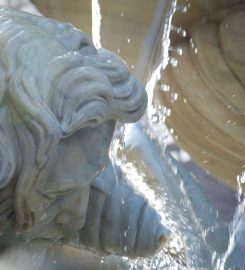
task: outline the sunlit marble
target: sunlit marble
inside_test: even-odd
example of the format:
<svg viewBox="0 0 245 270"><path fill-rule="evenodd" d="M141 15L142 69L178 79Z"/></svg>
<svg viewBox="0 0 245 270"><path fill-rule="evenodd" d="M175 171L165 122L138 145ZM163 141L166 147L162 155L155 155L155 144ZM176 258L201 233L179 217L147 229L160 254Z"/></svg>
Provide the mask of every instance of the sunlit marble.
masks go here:
<svg viewBox="0 0 245 270"><path fill-rule="evenodd" d="M111 52L104 49L96 49L85 33L75 29L72 25L18 11L13 9L0 7L0 27L1 31L0 48L1 59L0 64L0 98L1 102L0 113L0 196L1 200L0 217L1 233L0 242L3 248L21 245L33 250L63 244L90 250L99 254L115 254L133 257L152 255L165 241L169 232L160 224L160 217L141 195L136 194L132 187L126 184L126 179L122 176L116 179L108 155L108 150L114 131L116 121L125 122L136 122L146 110L147 97L143 87L129 72L127 67L121 59Z"/></svg>

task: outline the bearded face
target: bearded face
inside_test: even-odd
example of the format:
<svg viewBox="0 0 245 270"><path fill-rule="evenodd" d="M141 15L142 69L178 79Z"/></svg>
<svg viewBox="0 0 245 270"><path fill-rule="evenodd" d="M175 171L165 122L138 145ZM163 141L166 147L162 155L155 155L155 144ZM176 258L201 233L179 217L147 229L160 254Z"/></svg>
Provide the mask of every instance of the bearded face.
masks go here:
<svg viewBox="0 0 245 270"><path fill-rule="evenodd" d="M4 234L0 241L6 246L17 242L23 243L30 242L39 244L39 241L52 244L58 240L64 243L70 243L76 234L80 240L78 246L100 253L113 254L125 254L124 244L132 247L126 255L133 256L152 255L165 239L165 230L160 223L160 219L156 212L147 204L144 198L138 195L123 181L117 185L113 170L109 163L108 152L116 121L133 122L139 119L145 111L147 100L146 93L140 83L131 76L125 63L113 53L103 49L97 50L85 34L69 25L41 17L31 15L7 8L0 8L0 75L3 79L0 86L0 156L2 157L0 167L0 193L2 201L0 219ZM133 228L130 236L123 245L120 240L126 228ZM120 203L125 194L129 195L130 199L123 209ZM9 232L11 222L15 230ZM100 174L105 168L106 174ZM155 226L148 226L152 221ZM117 215L122 212L120 219Z"/></svg>
<svg viewBox="0 0 245 270"><path fill-rule="evenodd" d="M1 164L0 184L3 189L10 185L14 177L15 181L13 190L16 231L20 232L28 231L42 223L52 224L51 220L58 224L67 224L76 229L82 227L87 205L90 183L107 163L108 159L108 149L114 128L114 122L118 120L124 122L134 122L142 115L145 109L147 100L144 90L140 83L131 76L126 66L121 59L114 54L103 49L97 50L85 34L69 25L45 18L31 15L7 8L0 8L1 37L0 50L2 56L0 68L1 77L0 96L3 105L0 109L1 117L1 142L0 153L4 158ZM75 209L67 209L67 203L61 198L65 195L73 194L69 200L72 208L73 200L82 206L77 215ZM50 214L45 217L44 212ZM6 155L6 145L8 150Z"/></svg>

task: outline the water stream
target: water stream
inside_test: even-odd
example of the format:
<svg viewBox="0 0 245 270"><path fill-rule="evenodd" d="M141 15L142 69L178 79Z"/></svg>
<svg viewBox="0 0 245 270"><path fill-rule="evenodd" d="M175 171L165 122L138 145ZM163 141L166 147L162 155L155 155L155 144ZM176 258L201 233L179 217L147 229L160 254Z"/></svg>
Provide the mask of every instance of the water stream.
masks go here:
<svg viewBox="0 0 245 270"><path fill-rule="evenodd" d="M128 179L133 179L132 184L146 196L162 215L162 222L171 230L172 235L168 245L164 250L151 258L131 261L127 257L122 260L119 269L145 269L149 270L158 269L190 269L207 270L244 269L245 261L242 253L245 249L245 239L244 235L245 227L244 219L245 205L240 185L244 182L244 175L238 177L238 189L237 196L239 204L231 224L223 219L212 203L203 192L201 187L192 176L165 148L174 141L171 133L163 123L165 119L171 112L167 110L163 111L153 103L153 96L155 85L160 78L161 72L169 62L173 65L177 65L174 59L169 59L170 42L169 37L170 31L174 31L183 37L187 34L183 28L177 28L171 25L172 17L175 11L184 12L189 7L188 0L186 6L178 6L176 1L169 1L159 0L156 7L156 11L153 17L151 26L143 44L140 59L135 69L135 76L145 82L149 100L147 110L140 123L122 126L118 125L111 149L111 156L114 163L122 169ZM93 21L93 38L99 45L100 37L100 29L94 27L101 27L101 18L98 1L92 1L93 6ZM130 162L127 158L127 151L135 151L140 157L141 162L146 166L152 177L150 180L146 179L146 175L139 163ZM159 45L159 36L161 40L161 49L157 51L156 41ZM178 54L183 53L179 49ZM187 160L190 157L186 153ZM153 52L158 53L157 57Z"/></svg>

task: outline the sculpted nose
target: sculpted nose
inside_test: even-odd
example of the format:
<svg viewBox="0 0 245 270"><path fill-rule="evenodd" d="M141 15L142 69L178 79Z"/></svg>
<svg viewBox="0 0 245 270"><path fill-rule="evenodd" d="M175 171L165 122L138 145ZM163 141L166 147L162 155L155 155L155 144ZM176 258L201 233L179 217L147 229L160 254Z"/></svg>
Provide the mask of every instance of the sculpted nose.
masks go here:
<svg viewBox="0 0 245 270"><path fill-rule="evenodd" d="M73 228L73 229L78 230L82 228L84 226L85 222L87 208L88 204L89 192L89 187L83 187L85 188L70 191L61 199L59 208L60 212L56 218L56 223L66 225Z"/></svg>

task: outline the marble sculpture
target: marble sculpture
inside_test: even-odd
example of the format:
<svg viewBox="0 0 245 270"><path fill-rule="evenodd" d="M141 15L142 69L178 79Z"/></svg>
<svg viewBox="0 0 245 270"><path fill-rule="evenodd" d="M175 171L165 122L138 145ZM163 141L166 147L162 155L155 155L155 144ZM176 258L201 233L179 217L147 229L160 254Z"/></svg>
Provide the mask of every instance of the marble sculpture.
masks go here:
<svg viewBox="0 0 245 270"><path fill-rule="evenodd" d="M124 62L113 53L104 49L96 49L86 34L76 29L72 25L33 15L1 6L0 11L0 190L0 244L3 249L13 246L35 247L44 250L53 245L70 245L105 255L111 254L126 255L132 257L152 255L167 238L167 230L161 224L159 215L142 196L138 194L128 185L122 175L117 182L109 157L108 151L115 127L116 121L125 122L135 122L141 117L146 108L147 98L144 88L129 72Z"/></svg>

